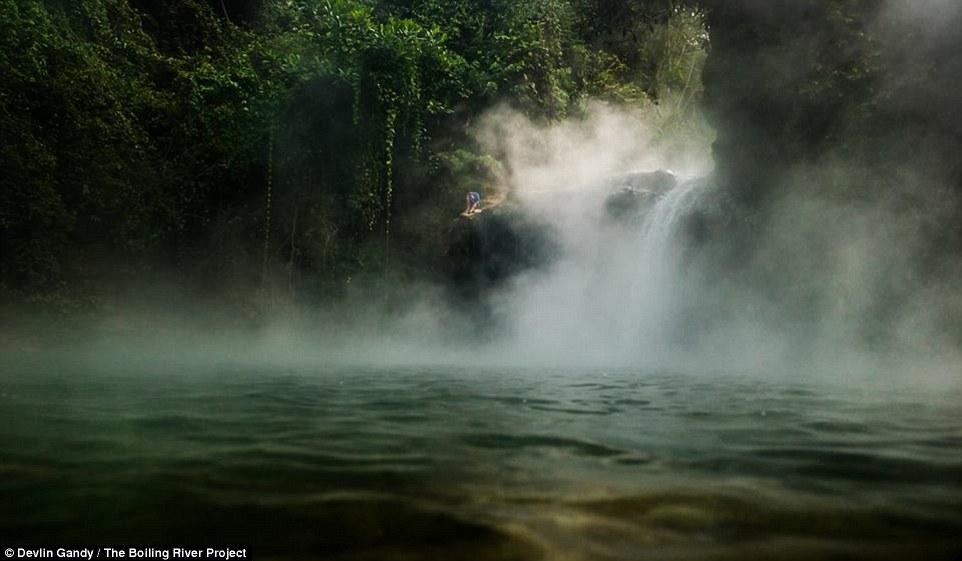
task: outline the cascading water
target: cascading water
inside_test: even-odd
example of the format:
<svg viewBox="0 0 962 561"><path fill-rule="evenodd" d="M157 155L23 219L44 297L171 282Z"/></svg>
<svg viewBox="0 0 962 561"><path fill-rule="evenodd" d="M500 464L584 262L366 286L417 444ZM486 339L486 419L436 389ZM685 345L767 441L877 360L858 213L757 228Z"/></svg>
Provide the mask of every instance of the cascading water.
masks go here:
<svg viewBox="0 0 962 561"><path fill-rule="evenodd" d="M635 262L635 272L629 277L628 298L620 316L621 323L624 327L621 342L625 346L640 346L647 349L662 348L670 343L674 321L682 304L684 280L677 270L679 256L684 252L685 248L679 246L678 227L681 219L696 210L700 195L704 190L704 183L697 180L688 180L682 182L659 198L644 214L636 238L638 256Z"/></svg>
<svg viewBox="0 0 962 561"><path fill-rule="evenodd" d="M515 322L514 332L524 349L540 351L538 355L562 358L575 354L576 358L603 361L629 362L647 358L655 359L667 350L685 287L677 271L678 257L684 249L679 246L678 228L684 217L696 210L707 185L701 180L676 181L669 174L671 187L650 188L644 183L653 177L664 178L666 171L649 174L632 174L604 182L591 189L580 190L578 196L553 197L545 214L554 224L559 233L562 256L551 270L522 280L508 299L505 314ZM606 202L617 196L627 201L632 210L613 217ZM620 186L622 190L613 195L611 190ZM540 201L532 201L536 210Z"/></svg>
<svg viewBox="0 0 962 561"><path fill-rule="evenodd" d="M659 258L663 258L675 232L680 219L696 210L700 195L704 190L704 183L696 179L685 181L661 197L648 212L641 229L641 237L642 251Z"/></svg>

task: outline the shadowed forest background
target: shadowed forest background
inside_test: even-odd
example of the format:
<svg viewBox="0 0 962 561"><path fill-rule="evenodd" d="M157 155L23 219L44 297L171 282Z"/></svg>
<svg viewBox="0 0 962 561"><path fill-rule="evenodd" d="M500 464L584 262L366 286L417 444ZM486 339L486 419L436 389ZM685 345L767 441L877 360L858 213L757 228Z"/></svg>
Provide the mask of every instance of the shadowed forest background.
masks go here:
<svg viewBox="0 0 962 561"><path fill-rule="evenodd" d="M957 86L960 74L959 10L949 1L906 7L897 2L853 0L732 1L472 0L291 0L280 2L213 0L0 0L0 182L0 292L9 306L61 316L76 312L100 313L115 291L132 286L216 301L238 317L254 318L276 306L321 302L346 295L354 286L390 287L394 299L417 281L468 286L476 292L503 276L504 270L465 280L456 217L467 189L491 192L505 172L503 154L485 152L470 130L492 108L507 106L542 124L585 119L593 101L651 110L657 133L667 138L706 135L706 120L715 131L713 180L724 195L724 213L694 220L692 237L711 252L716 272L785 307L778 313L805 314L822 292L781 282L792 262L768 260L759 241L788 195L812 197L847 208L862 204L907 218L913 241L910 257L869 291L875 296L866 325L904 313L907 293L930 290L941 300L939 326L958 334L961 304L956 292L942 293L958 277L962 239L962 119ZM506 226L494 234L534 241L538 235L509 197L502 210ZM805 267L818 267L828 236L803 240ZM521 253L507 266L530 267L540 257Z"/></svg>

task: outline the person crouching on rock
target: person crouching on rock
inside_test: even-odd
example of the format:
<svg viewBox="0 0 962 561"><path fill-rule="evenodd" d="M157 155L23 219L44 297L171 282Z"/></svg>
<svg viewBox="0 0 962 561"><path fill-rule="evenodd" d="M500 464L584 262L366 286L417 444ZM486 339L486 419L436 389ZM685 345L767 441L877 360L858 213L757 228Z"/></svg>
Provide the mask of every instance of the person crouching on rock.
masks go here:
<svg viewBox="0 0 962 561"><path fill-rule="evenodd" d="M478 207L479 207L481 198L479 192L471 191L467 193L466 199L467 207L464 214L469 215L479 210Z"/></svg>

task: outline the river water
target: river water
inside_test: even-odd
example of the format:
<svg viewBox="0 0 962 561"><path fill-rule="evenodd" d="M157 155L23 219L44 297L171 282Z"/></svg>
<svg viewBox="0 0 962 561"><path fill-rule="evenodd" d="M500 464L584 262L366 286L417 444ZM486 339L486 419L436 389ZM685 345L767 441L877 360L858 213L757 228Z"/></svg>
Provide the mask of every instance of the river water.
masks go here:
<svg viewBox="0 0 962 561"><path fill-rule="evenodd" d="M962 392L817 384L780 376L617 370L562 370L453 367L197 367L147 366L98 368L15 360L0 377L0 544L224 545L249 547L256 559L519 560L738 559L953 559L962 557Z"/></svg>

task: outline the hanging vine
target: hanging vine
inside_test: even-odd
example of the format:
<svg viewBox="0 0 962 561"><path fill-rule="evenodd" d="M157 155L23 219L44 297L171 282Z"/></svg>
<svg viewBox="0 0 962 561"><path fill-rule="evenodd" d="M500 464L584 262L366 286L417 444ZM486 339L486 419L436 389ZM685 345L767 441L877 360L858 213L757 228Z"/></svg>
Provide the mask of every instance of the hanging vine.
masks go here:
<svg viewBox="0 0 962 561"><path fill-rule="evenodd" d="M359 126L366 141L365 156L360 160L358 200L361 212L370 230L381 229L383 237L383 275L387 275L390 269L392 208L394 203L395 165L398 157L418 157L422 143L421 82L419 63L426 37L420 28L405 19L370 27L369 43L360 55L360 74L355 104L355 121ZM406 153L400 154L402 137Z"/></svg>
<svg viewBox="0 0 962 561"><path fill-rule="evenodd" d="M262 285L265 289L268 285L269 277L270 251L270 235L272 203L273 158L274 140L275 131L273 125L269 130L267 163L266 184L265 215L263 249L262 280Z"/></svg>

